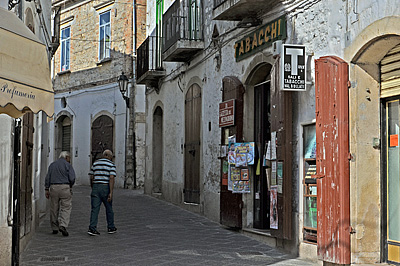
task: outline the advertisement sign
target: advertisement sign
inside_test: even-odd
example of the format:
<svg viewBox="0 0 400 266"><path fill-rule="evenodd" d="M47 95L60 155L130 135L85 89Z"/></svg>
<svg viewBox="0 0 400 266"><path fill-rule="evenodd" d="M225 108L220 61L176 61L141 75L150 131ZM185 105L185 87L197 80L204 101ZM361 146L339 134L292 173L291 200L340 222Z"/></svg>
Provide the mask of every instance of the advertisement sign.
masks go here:
<svg viewBox="0 0 400 266"><path fill-rule="evenodd" d="M259 27L235 43L234 48L234 56L237 62L238 62L272 45L274 41L286 39L286 20L285 15L273 21L271 21Z"/></svg>
<svg viewBox="0 0 400 266"><path fill-rule="evenodd" d="M281 67L281 89L288 91L306 91L306 53L305 46L300 45L286 44L282 44Z"/></svg>
<svg viewBox="0 0 400 266"><path fill-rule="evenodd" d="M278 229L278 203L277 190L277 186L273 186L271 187L270 196L270 228L273 229Z"/></svg>
<svg viewBox="0 0 400 266"><path fill-rule="evenodd" d="M226 101L219 104L219 127L222 127L233 126L235 121L235 115L234 111L235 107L235 101L233 98L232 100Z"/></svg>

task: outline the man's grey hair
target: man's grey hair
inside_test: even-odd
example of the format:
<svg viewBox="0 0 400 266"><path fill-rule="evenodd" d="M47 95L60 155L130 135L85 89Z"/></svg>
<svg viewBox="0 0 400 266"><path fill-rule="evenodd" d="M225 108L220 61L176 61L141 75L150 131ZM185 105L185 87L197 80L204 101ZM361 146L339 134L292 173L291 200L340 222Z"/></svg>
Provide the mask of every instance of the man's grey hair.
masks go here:
<svg viewBox="0 0 400 266"><path fill-rule="evenodd" d="M112 151L108 149L107 149L103 152L103 156L111 156L112 158L113 154Z"/></svg>
<svg viewBox="0 0 400 266"><path fill-rule="evenodd" d="M67 159L65 158L70 157L70 153L67 151L62 151L59 156L59 158L62 158Z"/></svg>

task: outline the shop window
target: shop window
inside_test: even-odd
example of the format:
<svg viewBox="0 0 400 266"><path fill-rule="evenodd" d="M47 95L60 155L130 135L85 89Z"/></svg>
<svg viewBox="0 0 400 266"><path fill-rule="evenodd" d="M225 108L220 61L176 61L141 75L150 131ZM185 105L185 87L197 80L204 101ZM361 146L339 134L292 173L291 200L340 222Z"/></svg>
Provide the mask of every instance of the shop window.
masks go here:
<svg viewBox="0 0 400 266"><path fill-rule="evenodd" d="M317 189L316 178L314 177L316 173L316 131L315 124L310 125L303 126L303 158L304 176L303 180L304 196L303 227L303 238L305 242L317 243Z"/></svg>

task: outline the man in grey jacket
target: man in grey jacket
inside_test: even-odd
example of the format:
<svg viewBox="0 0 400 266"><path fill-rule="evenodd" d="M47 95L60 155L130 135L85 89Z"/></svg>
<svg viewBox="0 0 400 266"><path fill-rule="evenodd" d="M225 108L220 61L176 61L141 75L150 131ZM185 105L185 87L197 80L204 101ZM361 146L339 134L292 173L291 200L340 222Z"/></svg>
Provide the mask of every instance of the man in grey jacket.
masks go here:
<svg viewBox="0 0 400 266"><path fill-rule="evenodd" d="M69 235L67 228L70 220L70 216L72 208L72 187L75 182L75 173L70 161L70 154L66 151L62 151L60 154L59 159L50 164L45 180L46 199L50 199L50 221L53 234L57 234L59 230L64 237Z"/></svg>

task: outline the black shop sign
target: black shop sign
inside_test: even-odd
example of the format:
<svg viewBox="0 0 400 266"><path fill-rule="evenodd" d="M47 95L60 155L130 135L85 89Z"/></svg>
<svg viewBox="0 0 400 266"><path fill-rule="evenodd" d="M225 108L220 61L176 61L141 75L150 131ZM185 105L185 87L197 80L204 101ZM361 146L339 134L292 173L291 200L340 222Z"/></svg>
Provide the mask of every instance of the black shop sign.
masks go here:
<svg viewBox="0 0 400 266"><path fill-rule="evenodd" d="M300 45L286 44L282 44L281 69L281 89L289 91L306 91L306 55L305 46Z"/></svg>

